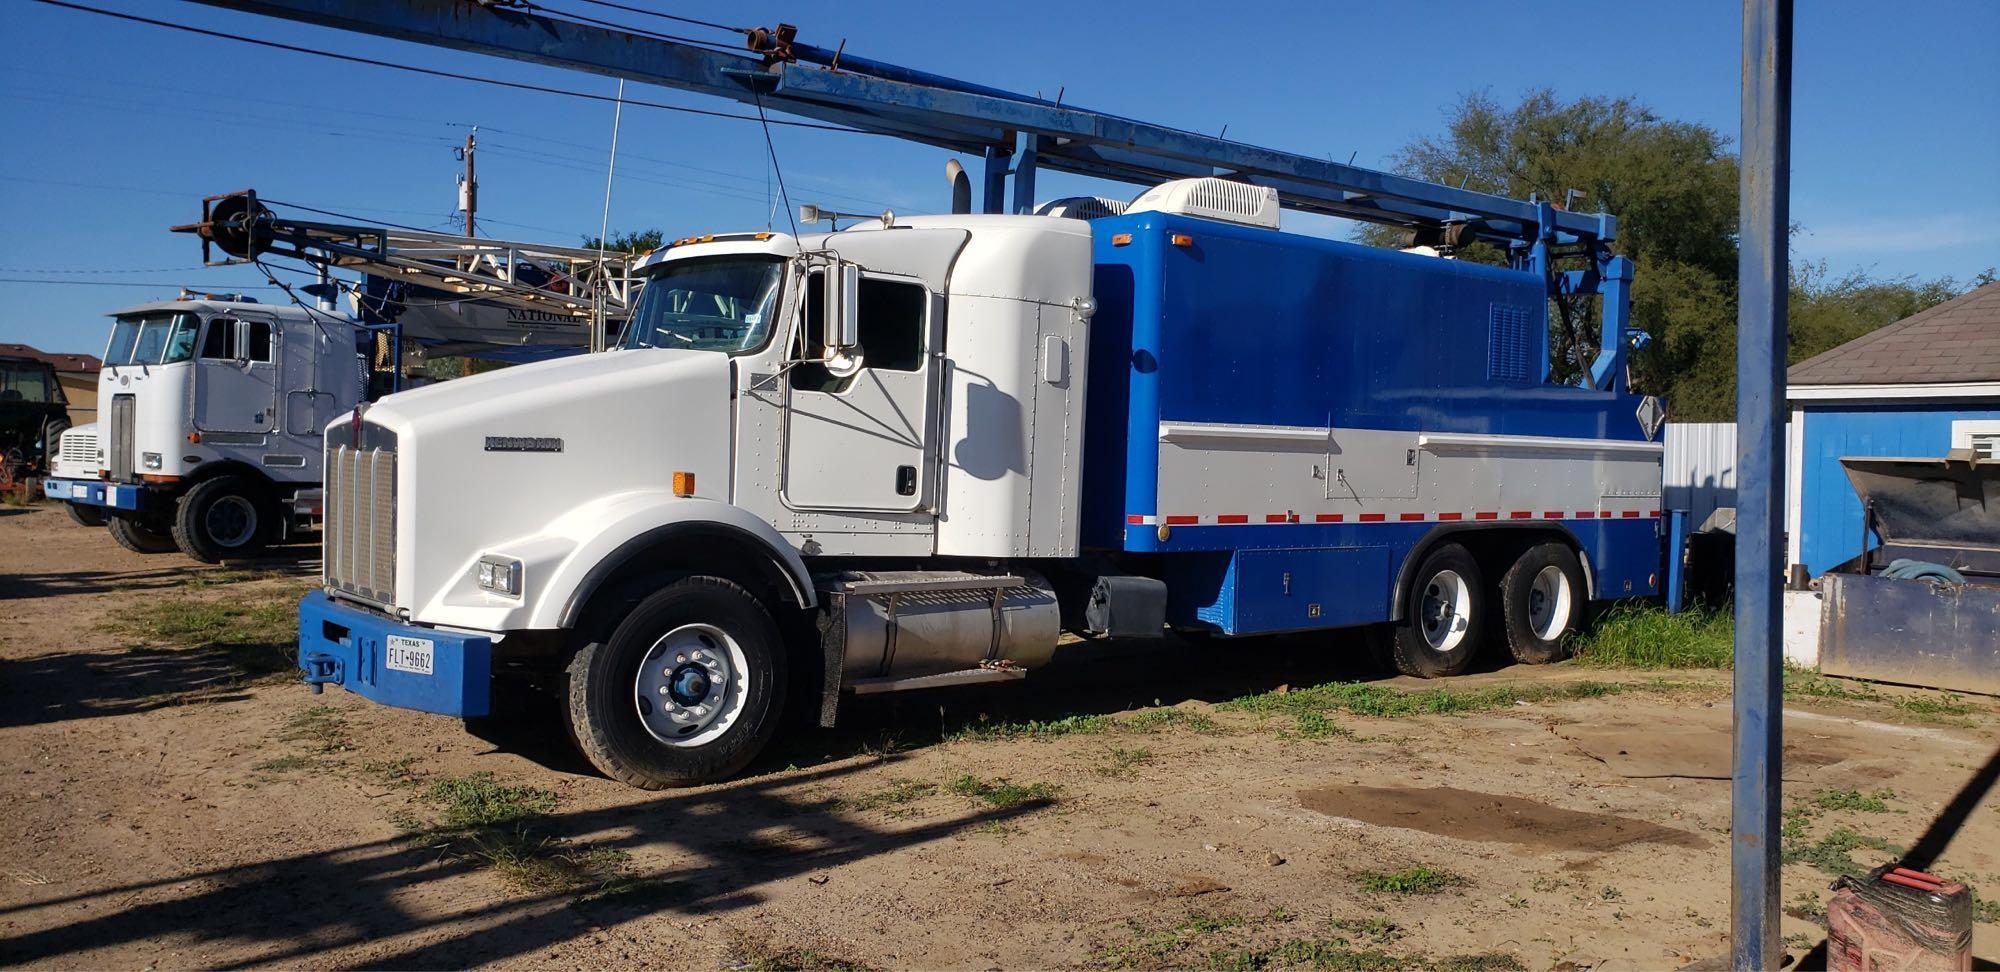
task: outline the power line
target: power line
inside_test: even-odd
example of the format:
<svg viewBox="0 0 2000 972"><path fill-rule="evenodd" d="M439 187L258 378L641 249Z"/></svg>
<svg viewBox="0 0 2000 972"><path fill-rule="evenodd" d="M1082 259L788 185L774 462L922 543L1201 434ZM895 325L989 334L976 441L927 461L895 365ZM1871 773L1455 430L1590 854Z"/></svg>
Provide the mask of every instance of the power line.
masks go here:
<svg viewBox="0 0 2000 972"><path fill-rule="evenodd" d="M92 268L83 269L55 268L8 268L0 267L0 273L53 274L125 274L167 272L189 272L209 269L203 266L156 268L136 269Z"/></svg>
<svg viewBox="0 0 2000 972"><path fill-rule="evenodd" d="M189 287L185 282L139 282L117 281L55 280L41 280L28 278L0 277L0 283L86 286L101 287L129 287L178 288ZM215 291L253 289L281 289L262 285L228 285L212 288ZM206 290L211 288L190 288Z"/></svg>
<svg viewBox="0 0 2000 972"><path fill-rule="evenodd" d="M573 12L546 7L539 4L530 3L526 5L531 9L554 15L558 18L595 25L651 38L687 44L726 53L739 53L739 47L706 40L656 32L616 22L591 17Z"/></svg>
<svg viewBox="0 0 2000 972"><path fill-rule="evenodd" d="M512 81L422 67L354 55L337 53L217 31L72 3L62 0L34 0L42 4L224 40L237 42L295 53L437 77L602 102L615 101L611 96L524 82ZM758 117L662 103L627 99L626 104L703 116L754 122L761 121ZM812 122L762 119L765 124L844 133L871 135L878 133L842 126Z"/></svg>
<svg viewBox="0 0 2000 972"><path fill-rule="evenodd" d="M733 27L699 19L636 7L607 0L577 0L581 2L685 23L738 33L747 33L745 28Z"/></svg>

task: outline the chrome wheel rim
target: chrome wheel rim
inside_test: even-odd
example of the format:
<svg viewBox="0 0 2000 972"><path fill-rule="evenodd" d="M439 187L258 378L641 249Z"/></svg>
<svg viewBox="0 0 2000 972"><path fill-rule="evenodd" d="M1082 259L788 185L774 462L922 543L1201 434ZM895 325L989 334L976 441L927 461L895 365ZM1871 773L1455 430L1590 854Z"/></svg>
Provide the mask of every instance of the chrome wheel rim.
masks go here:
<svg viewBox="0 0 2000 972"><path fill-rule="evenodd" d="M254 536L257 526L257 513L254 505L247 498L239 496L225 496L211 504L203 515L203 525L211 540L221 547L241 547Z"/></svg>
<svg viewBox="0 0 2000 972"><path fill-rule="evenodd" d="M713 625L687 623L668 632L655 642L641 662L635 682L634 703L642 725L655 739L672 747L695 747L711 742L733 726L745 707L748 664L742 648L730 635Z"/></svg>
<svg viewBox="0 0 2000 972"><path fill-rule="evenodd" d="M1528 616L1530 631L1542 641L1553 641L1565 633L1569 624L1573 601L1571 585L1567 574L1554 564L1542 568L1534 577L1528 593Z"/></svg>
<svg viewBox="0 0 2000 972"><path fill-rule="evenodd" d="M1419 621L1422 634L1429 647L1441 653L1453 651L1467 638L1470 629L1471 587L1462 576L1451 570L1443 570L1432 576L1426 584L1420 606Z"/></svg>

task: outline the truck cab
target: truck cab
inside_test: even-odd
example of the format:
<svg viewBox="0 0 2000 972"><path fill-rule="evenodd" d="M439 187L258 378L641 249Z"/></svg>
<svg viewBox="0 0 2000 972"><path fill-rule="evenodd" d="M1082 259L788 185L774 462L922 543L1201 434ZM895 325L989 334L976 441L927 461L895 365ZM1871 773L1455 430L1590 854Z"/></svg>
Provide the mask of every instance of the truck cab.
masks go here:
<svg viewBox="0 0 2000 972"><path fill-rule="evenodd" d="M1202 203L1253 187L1198 179L1180 203L1093 220L1025 215L892 216L829 234L742 233L683 238L640 262L646 285L615 349L393 394L326 427L325 587L301 603L299 664L311 686L338 685L383 703L468 718L495 713L494 681L518 680L553 694L583 755L608 776L648 789L717 780L747 765L794 707L831 726L842 697L1022 678L1051 659L1062 631L1153 639L1177 628L1223 636L1353 627L1373 631L1400 669L1429 677L1464 671L1492 629L1520 661L1550 660L1590 600L1652 593L1657 579L1659 459L1640 399L1621 389L1546 385L1544 283L1538 275L1277 232L1275 195Z"/></svg>
<svg viewBox="0 0 2000 972"><path fill-rule="evenodd" d="M69 504L80 522L105 522L118 543L141 553L179 549L204 562L251 555L290 530L296 499L320 483L323 426L361 401L367 361L360 350L366 335L343 317L241 298L156 301L117 311L98 384L103 420L65 433L58 474L44 482L46 495Z"/></svg>

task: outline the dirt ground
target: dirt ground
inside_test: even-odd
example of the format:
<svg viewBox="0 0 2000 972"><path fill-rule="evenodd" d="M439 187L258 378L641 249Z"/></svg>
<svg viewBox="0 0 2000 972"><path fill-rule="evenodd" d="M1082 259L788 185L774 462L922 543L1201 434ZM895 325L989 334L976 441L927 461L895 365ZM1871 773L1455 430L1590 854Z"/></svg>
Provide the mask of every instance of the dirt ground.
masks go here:
<svg viewBox="0 0 2000 972"><path fill-rule="evenodd" d="M385 708L335 690L319 697L266 664L282 644L147 645L114 625L163 604L253 605L293 596L314 573L309 547L244 570L128 553L52 508L0 507L0 962L71 969L215 966L828 968L1219 967L1634 969L1676 967L1724 953L1729 919L1727 675L1510 667L1451 681L1453 691L1521 687L1529 698L1457 714L1360 716L1337 704L1313 713L1217 707L1235 698L1350 679L1408 691L1437 687L1353 667L1357 646L1343 638L1065 647L1056 665L1016 686L849 706L839 730L792 736L741 779L701 789L644 794L591 774L550 719L532 714L470 732L461 721ZM1786 711L1788 842L1785 933L1796 954L1818 945L1830 866L1878 864L1895 847L1942 854L1936 867L2000 897L2000 800L1954 814L1945 808L1975 776L2000 766L1994 702L1885 689L1864 698L1805 698ZM534 803L530 849L599 875L583 883L525 880L473 844L423 840L444 782L487 775ZM2000 958L2000 925L1977 925L1975 954ZM1623 687L1616 695L1570 690L1586 681Z"/></svg>

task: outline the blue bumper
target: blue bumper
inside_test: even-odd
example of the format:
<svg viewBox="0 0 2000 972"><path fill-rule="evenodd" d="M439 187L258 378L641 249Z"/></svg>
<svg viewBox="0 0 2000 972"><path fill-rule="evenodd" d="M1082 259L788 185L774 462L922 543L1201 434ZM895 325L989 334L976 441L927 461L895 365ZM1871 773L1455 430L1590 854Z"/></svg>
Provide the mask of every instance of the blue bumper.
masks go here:
<svg viewBox="0 0 2000 972"><path fill-rule="evenodd" d="M129 510L141 509L146 490L139 485L110 483L98 480L45 479L42 484L45 496L50 499L79 504Z"/></svg>
<svg viewBox="0 0 2000 972"><path fill-rule="evenodd" d="M332 599L321 591L308 593L300 602L298 664L316 693L324 685L337 685L381 704L460 717L484 716L489 713L492 645L491 638L405 624L375 612Z"/></svg>

